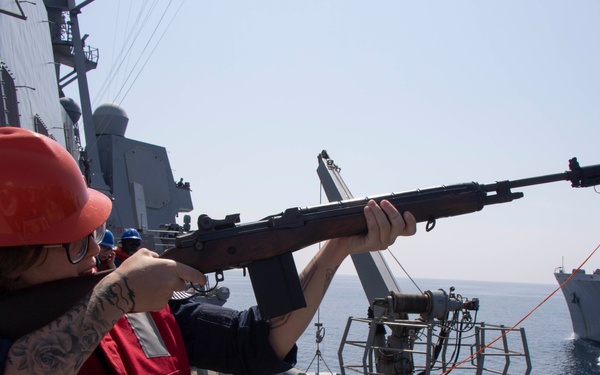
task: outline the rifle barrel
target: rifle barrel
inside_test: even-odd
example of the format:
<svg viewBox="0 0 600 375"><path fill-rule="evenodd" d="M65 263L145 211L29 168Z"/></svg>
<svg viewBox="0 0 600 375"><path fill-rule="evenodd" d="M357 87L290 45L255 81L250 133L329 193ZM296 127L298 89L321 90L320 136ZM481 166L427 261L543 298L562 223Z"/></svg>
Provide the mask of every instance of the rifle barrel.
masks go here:
<svg viewBox="0 0 600 375"><path fill-rule="evenodd" d="M572 170L554 174L527 178L509 181L503 181L482 185L482 189L486 192L500 191L503 188L515 188L550 183L560 181L571 181L573 187L590 187L600 184L600 165L594 165L583 167L579 167L578 164Z"/></svg>

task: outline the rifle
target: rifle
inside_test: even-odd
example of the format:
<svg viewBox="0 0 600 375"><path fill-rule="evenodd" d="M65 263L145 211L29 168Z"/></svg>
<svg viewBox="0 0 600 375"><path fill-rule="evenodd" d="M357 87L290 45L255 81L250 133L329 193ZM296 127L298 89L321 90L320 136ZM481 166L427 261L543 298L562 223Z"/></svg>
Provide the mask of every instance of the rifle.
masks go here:
<svg viewBox="0 0 600 375"><path fill-rule="evenodd" d="M228 215L225 219L216 220L202 214L198 220L198 230L178 237L174 248L166 250L160 257L184 263L197 269L205 274L215 272L219 281L223 279L223 270L238 268L248 268L259 308L265 317L277 316L305 306L303 295L292 255L294 251L329 239L366 233L367 229L362 209L371 198L378 202L384 199L388 200L401 212L410 211L419 223L426 222L426 232L434 229L437 219L481 211L485 206L513 201L524 196L523 192L514 192L510 189L561 181L570 181L573 188L590 187L600 184L600 165L581 167L575 157L569 160L569 170L561 173L510 181L506 180L487 184L473 182L449 185L357 199L345 200L309 207L290 208L279 214L269 216L256 222L240 223L239 214ZM0 338L15 339L35 330L58 318L85 296L108 272L101 272L94 275L65 279L6 293L0 296ZM283 302L279 301L280 297L285 297Z"/></svg>

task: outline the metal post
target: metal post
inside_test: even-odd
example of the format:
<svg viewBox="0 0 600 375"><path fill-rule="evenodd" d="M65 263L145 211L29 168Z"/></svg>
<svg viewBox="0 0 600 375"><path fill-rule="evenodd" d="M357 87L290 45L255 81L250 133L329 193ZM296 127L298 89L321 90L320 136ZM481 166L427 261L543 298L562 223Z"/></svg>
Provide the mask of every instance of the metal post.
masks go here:
<svg viewBox="0 0 600 375"><path fill-rule="evenodd" d="M79 28L77 15L82 7L92 1L88 1L80 5L76 5L74 0L68 0L74 56L79 91L86 144L86 150L87 156L90 160L90 175L86 176L89 180L89 186L104 193L110 197L110 191L103 178L101 170L98 150L96 146L97 141L87 79L87 75L83 45Z"/></svg>

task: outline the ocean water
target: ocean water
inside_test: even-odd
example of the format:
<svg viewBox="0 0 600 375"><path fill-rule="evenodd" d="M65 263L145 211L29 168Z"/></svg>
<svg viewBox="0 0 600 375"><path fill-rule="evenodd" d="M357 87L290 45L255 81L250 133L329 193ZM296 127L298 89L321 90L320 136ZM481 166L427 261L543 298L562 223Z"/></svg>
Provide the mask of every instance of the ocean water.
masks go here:
<svg viewBox="0 0 600 375"><path fill-rule="evenodd" d="M550 375L579 375L600 374L600 347L573 338L570 318L562 292L558 291L518 326L524 328L532 364L531 374ZM315 318L297 343L299 351L297 368L304 371L316 372L318 367L320 372L330 371L339 373L338 351L343 333L349 316L366 317L368 304L357 276L345 275L336 275ZM480 306L477 316L477 322L512 327L555 290L557 286L550 284L535 284L418 279L414 281L422 291L455 288L455 292L469 299L479 298ZM255 303L249 278L243 276L239 270L225 272L225 281L221 284L230 288L231 294L226 306L237 309L243 309ZM518 358L510 362L509 374L524 374L526 364ZM419 293L417 288L407 279L398 279L400 287L407 293ZM357 330L352 329L351 333L360 336L363 340L367 338L368 327L359 325ZM324 339L317 345L315 322L323 325ZM465 349L461 357L467 356ZM344 361L349 362L344 354ZM317 348L321 354L317 356ZM521 345L519 339L517 345Z"/></svg>

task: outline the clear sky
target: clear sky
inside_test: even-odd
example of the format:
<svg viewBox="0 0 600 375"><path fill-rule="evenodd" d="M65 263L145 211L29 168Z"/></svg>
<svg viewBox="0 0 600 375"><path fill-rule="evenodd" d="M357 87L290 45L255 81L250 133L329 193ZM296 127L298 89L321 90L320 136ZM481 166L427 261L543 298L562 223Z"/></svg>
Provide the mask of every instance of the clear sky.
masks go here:
<svg viewBox="0 0 600 375"><path fill-rule="evenodd" d="M91 34L86 43L100 49L99 68L89 74L93 103L116 101L124 107L130 118L127 137L167 147L175 179L182 177L192 185L195 218L204 212L218 219L229 213L240 213L243 221L255 221L290 207L315 205L321 203L316 157L324 148L342 169L341 174L355 197L361 197L469 181L484 183L556 173L567 170L569 158L577 156L582 165L599 164L600 116L600 2L596 1L313 1L134 1L98 0L85 8L79 18L82 34ZM567 181L521 189L526 197L511 203L487 207L482 212L439 221L434 231L426 233L422 223L415 237L399 239L390 249L412 277L429 278L555 283L552 272L563 263L568 270L577 267L600 242L597 225L600 196L592 189L572 189ZM298 267L303 267L316 250L312 248L295 253ZM589 272L600 267L600 255L594 256L584 268ZM405 276L391 258L387 260L399 277ZM352 273L352 264L346 261L339 272ZM134 28L139 13L144 28Z"/></svg>

